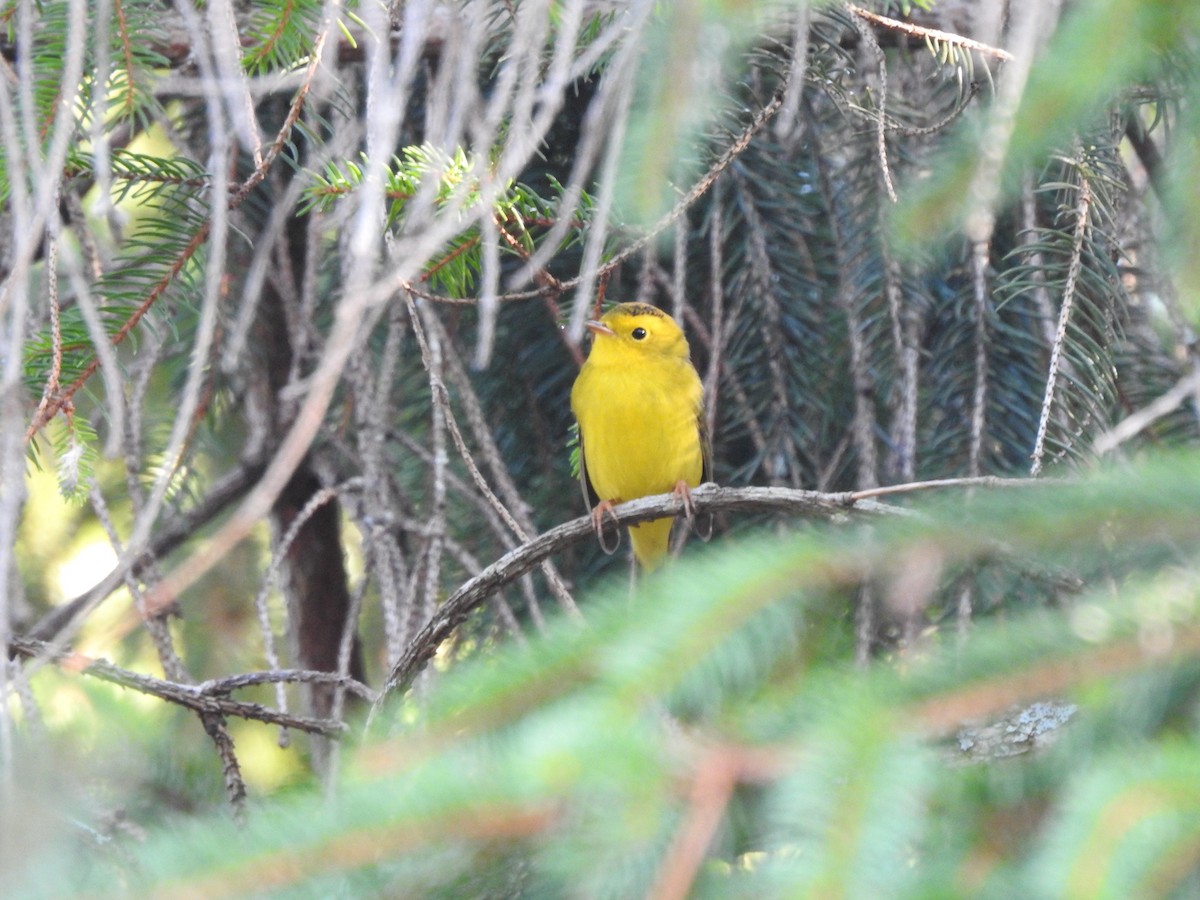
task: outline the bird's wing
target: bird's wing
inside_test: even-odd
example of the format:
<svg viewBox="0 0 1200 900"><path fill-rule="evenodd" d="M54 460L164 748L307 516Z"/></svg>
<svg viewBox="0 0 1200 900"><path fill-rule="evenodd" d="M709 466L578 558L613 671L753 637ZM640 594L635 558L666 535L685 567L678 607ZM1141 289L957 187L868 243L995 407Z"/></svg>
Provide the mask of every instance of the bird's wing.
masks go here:
<svg viewBox="0 0 1200 900"><path fill-rule="evenodd" d="M579 434L579 477L582 494L586 507L590 510L600 503L601 499L593 488L587 474L586 453L582 433Z"/></svg>
<svg viewBox="0 0 1200 900"><path fill-rule="evenodd" d="M714 477L711 442L702 404L697 413L697 426L700 440L702 457L702 465L701 484L713 481ZM693 524L694 531L701 540L706 542L712 538L714 520L712 513L701 513Z"/></svg>
<svg viewBox="0 0 1200 900"><path fill-rule="evenodd" d="M714 480L711 442L702 405L697 412L697 427L701 444L702 462L701 484L707 483Z"/></svg>

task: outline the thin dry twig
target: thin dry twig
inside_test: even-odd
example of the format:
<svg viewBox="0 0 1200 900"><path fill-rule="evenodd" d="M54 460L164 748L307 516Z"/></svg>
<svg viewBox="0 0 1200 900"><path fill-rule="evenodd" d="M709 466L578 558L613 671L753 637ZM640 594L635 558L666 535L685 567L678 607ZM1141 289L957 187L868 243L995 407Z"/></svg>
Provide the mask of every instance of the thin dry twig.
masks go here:
<svg viewBox="0 0 1200 900"><path fill-rule="evenodd" d="M917 449L917 424L920 365L919 333L922 315L919 304L915 299L907 300L903 291L901 264L893 253L888 234L885 211L881 204L879 211L881 242L880 251L883 264L884 292L888 307L895 357L898 363L899 377L891 396L892 413L891 446L885 469L888 478L910 481L915 477Z"/></svg>
<svg viewBox="0 0 1200 900"><path fill-rule="evenodd" d="M56 647L47 642L15 637L9 640L9 648L22 656L49 661L66 670L75 671L176 704L203 714L252 720L335 738L346 730L345 723L279 712L259 704L235 701L218 693L207 693L202 686L180 684L127 670L102 659L96 659ZM282 676L286 673L281 670L273 675Z"/></svg>
<svg viewBox="0 0 1200 900"><path fill-rule="evenodd" d="M774 130L779 139L795 138L801 127L799 116L807 69L811 8L808 3L798 5L793 26L791 53L786 81L781 96L781 104Z"/></svg>
<svg viewBox="0 0 1200 900"><path fill-rule="evenodd" d="M1049 367L1037 434L1032 454L1031 476L1035 477L1040 474L1043 462L1046 434L1055 398L1055 392L1061 354L1066 341L1068 327L1076 295L1076 289L1081 271L1084 246L1088 232L1092 194L1089 181L1082 175L1075 210L1076 219L1071 255Z"/></svg>
<svg viewBox="0 0 1200 900"><path fill-rule="evenodd" d="M227 728L225 717L208 712L200 714L201 723L206 733L213 742L221 762L223 779L227 797L232 807L234 820L240 825L245 823L246 784L236 754L233 740Z"/></svg>
<svg viewBox="0 0 1200 900"><path fill-rule="evenodd" d="M448 469L449 461L446 445L446 434L452 415L443 377L443 346L439 335L425 336L420 326L420 316L411 299L406 295L410 321L421 346L422 357L428 373L432 400L431 417L432 447L432 495L430 503L428 533L422 566L415 567L424 573L424 581L416 602L409 612L409 626L405 631L405 637L409 639L421 623L429 618L436 607L441 571L442 554L446 533L447 495L445 475Z"/></svg>
<svg viewBox="0 0 1200 900"><path fill-rule="evenodd" d="M281 670L280 660L267 602L268 596L277 581L288 552L302 529L321 507L335 499L344 492L362 489L363 478L351 478L341 484L323 488L312 494L290 522L287 531L277 539L267 571L255 596L254 607L264 647L264 656L271 671ZM276 681L276 702L280 710L287 711L287 698L282 681Z"/></svg>
<svg viewBox="0 0 1200 900"><path fill-rule="evenodd" d="M785 316L783 303L774 285L778 282L766 236L768 230L744 174L735 170L732 175L738 198L738 204L747 225L751 281L761 305L760 336L767 351L765 355L771 390L770 406L762 415L770 425L768 445L772 448L765 458L766 470L772 484L781 484L787 475L798 484L800 469L789 424L792 402L788 386L787 357L783 342ZM723 345L740 319L749 292L740 292L728 314L718 318L723 309L714 303L712 338L714 354L719 361L723 355ZM714 409L708 422L710 435L715 434L716 418ZM721 270L713 269L712 281L716 285L722 282ZM715 373L714 385L720 374Z"/></svg>
<svg viewBox="0 0 1200 900"><path fill-rule="evenodd" d="M987 217L986 235L981 239L972 242L971 257L972 288L974 303L974 375L971 414L971 428L968 458L968 473L970 477L978 477L982 470L982 450L987 417L989 302L987 274L989 262L993 222L990 213Z"/></svg>
<svg viewBox="0 0 1200 900"><path fill-rule="evenodd" d="M1004 61L1013 60L1013 55L1004 49L995 47L952 33L926 27L880 15L853 4L846 4L846 8L854 15L866 21L925 40L948 44L981 53Z"/></svg>
<svg viewBox="0 0 1200 900"><path fill-rule="evenodd" d="M720 379L726 342L725 311L725 295L723 277L724 259L723 244L724 238L723 205L720 201L721 190L718 186L715 190L709 227L709 278L710 292L709 309L711 324L708 345L708 361L703 382L704 424L704 434L711 441L716 432L717 413L719 398ZM676 259L686 259L686 253L683 249L685 238L683 228L678 228L679 246ZM683 300L681 285L679 306L681 313L690 309Z"/></svg>
<svg viewBox="0 0 1200 900"><path fill-rule="evenodd" d="M717 179L749 146L751 141L766 125L778 111L782 103L782 93L777 93L755 116L739 135L713 163L705 173L675 205L648 230L611 258L608 262L594 270L594 277L602 279L610 275L641 251L648 244L679 220L695 202L705 195ZM578 302L567 336L577 343L581 337L588 304ZM565 291L579 286L589 274L585 266L585 271L578 276L563 282L562 286Z"/></svg>
<svg viewBox="0 0 1200 900"><path fill-rule="evenodd" d="M460 359L456 354L448 354L445 363L447 375L456 387L472 433L504 502L494 494L466 446L446 393L446 409L452 436L474 482L489 505L521 541L527 541L536 530L528 503L521 497L520 492L502 458L494 436L485 419L483 408ZM580 617L579 610L560 573L549 559L541 566L548 585L562 609L576 618ZM443 341L449 339L439 318L430 312L427 323L441 332Z"/></svg>
<svg viewBox="0 0 1200 900"><path fill-rule="evenodd" d="M853 20L861 37L876 59L879 79L879 94L872 117L876 127L876 150L881 179L888 197L894 203L898 202L887 154L887 118L888 72L885 54L863 16L856 16ZM848 5L848 9L858 11Z"/></svg>
<svg viewBox="0 0 1200 900"><path fill-rule="evenodd" d="M175 649L169 629L163 615L145 618L146 627L157 653L159 661L167 678L177 682L191 681L186 668ZM122 546L116 526L108 508L107 502L97 482L92 478L90 485L89 496L95 516L102 526L117 557L122 554ZM135 607L141 612L144 608L144 596L137 578L130 571L125 574L125 586L133 599Z"/></svg>
<svg viewBox="0 0 1200 900"><path fill-rule="evenodd" d="M264 684L292 683L323 684L335 685L368 701L373 701L377 694L366 685L347 675L340 673L312 670L295 669L277 669L269 671L250 672L208 680L195 686L196 690L207 696L225 696L236 690Z"/></svg>
<svg viewBox="0 0 1200 900"><path fill-rule="evenodd" d="M1190 400L1200 404L1200 370L1195 370L1180 379L1167 391L1150 403L1128 416L1098 438L1093 447L1094 455L1101 456L1111 452L1144 430L1158 420L1171 413Z"/></svg>
<svg viewBox="0 0 1200 900"><path fill-rule="evenodd" d="M940 479L882 486L864 490L849 492L848 496L856 502L865 499L953 487L991 487L995 488L1026 487L1066 483L1062 480L1050 479L1035 480L1028 478L1007 478L995 476L977 476L973 477Z"/></svg>

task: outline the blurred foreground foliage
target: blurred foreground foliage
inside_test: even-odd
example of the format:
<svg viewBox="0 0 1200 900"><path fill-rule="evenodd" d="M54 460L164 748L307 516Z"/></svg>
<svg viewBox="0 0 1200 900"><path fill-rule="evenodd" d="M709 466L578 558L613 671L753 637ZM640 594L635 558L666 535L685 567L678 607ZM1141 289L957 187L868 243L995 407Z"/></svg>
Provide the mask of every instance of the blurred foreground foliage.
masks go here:
<svg viewBox="0 0 1200 900"><path fill-rule="evenodd" d="M765 535L696 552L641 586L632 600L619 580L587 600L588 624L559 620L542 638L452 667L416 708L401 700L379 714L364 745L353 749L336 796L304 790L260 804L241 831L224 818L163 824L139 840L111 839L101 848L66 818L44 824L50 834L22 854L20 878L6 859L6 897L58 895L541 897L726 896L1065 897L1193 896L1200 887L1200 677L1199 456L1192 452L1099 473L1083 481L939 497L885 522L822 525L782 539ZM846 591L870 581L894 611L923 609L963 572L982 568L1046 584L1042 605L981 621L966 634L935 624L902 653L863 669L849 665ZM1046 698L1079 705L1045 747L1001 761L967 761L961 727ZM8 852L23 810L9 806L0 814Z"/></svg>

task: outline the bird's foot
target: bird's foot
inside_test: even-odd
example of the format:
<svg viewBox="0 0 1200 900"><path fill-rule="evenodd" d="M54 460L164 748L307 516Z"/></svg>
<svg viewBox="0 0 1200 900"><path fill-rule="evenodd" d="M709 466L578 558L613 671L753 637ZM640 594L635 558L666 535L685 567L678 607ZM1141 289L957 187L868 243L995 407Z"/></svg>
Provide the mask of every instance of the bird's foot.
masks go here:
<svg viewBox="0 0 1200 900"><path fill-rule="evenodd" d="M691 491L690 487L685 480L681 479L676 482L672 493L679 498L683 505L684 516L690 527L695 515L695 508L691 495Z"/></svg>
<svg viewBox="0 0 1200 900"><path fill-rule="evenodd" d="M680 498L683 504L684 516L689 528L704 542L710 541L712 534L712 514L704 514L697 518L695 506L691 493L691 487L682 479L675 484L673 493Z"/></svg>
<svg viewBox="0 0 1200 900"><path fill-rule="evenodd" d="M608 514L616 524L617 520L612 511L614 506L620 500L603 500L594 507L591 512L592 525L599 544L605 554L612 555L620 547L620 531L619 526L615 533L615 540L610 547L605 541L603 517Z"/></svg>

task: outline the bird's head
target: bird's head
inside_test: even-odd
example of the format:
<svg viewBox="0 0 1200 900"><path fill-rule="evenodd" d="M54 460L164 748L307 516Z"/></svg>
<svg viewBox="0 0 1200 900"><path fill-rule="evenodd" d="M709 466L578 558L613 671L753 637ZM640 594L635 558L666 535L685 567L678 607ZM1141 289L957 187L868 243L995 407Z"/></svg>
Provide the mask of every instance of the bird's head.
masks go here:
<svg viewBox="0 0 1200 900"><path fill-rule="evenodd" d="M594 359L617 361L621 359L644 358L648 355L685 360L689 359L689 347L683 332L672 317L657 307L638 303L622 303L609 310L598 320L589 320L586 327L595 335L591 354Z"/></svg>

